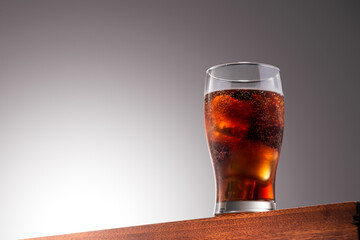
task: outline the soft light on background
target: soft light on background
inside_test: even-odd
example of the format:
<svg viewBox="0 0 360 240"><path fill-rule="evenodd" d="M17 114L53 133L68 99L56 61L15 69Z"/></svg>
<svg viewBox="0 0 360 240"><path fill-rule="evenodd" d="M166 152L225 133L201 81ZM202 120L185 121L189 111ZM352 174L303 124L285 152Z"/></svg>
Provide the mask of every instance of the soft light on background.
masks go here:
<svg viewBox="0 0 360 240"><path fill-rule="evenodd" d="M217 64L236 61L254 61L268 63L280 67L286 103L286 124L282 151L277 174L276 195L279 209L360 199L360 184L358 180L359 158L360 113L359 109L360 7L359 1L172 1L2 1L0 4L0 211L1 239L26 238L171 221L208 217L212 216L215 198L214 179L203 128L203 88L206 69Z"/></svg>

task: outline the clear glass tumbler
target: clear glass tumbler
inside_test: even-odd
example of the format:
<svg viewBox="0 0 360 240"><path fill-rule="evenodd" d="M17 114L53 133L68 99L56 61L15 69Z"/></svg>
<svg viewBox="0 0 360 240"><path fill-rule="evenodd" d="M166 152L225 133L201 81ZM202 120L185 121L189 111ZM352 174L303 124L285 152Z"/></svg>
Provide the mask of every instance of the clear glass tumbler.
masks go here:
<svg viewBox="0 0 360 240"><path fill-rule="evenodd" d="M279 70L278 68L267 64L244 62L237 62L215 66L207 70L204 104L206 135L216 180L216 199L215 214L238 212L256 212L272 210L276 209L275 198L275 176L282 143L284 124L284 101Z"/></svg>

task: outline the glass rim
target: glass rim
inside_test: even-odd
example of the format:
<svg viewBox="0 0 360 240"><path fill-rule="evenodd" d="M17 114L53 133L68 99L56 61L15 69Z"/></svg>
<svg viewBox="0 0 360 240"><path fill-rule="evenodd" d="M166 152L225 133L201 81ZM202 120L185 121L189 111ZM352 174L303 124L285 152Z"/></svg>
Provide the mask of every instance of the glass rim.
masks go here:
<svg viewBox="0 0 360 240"><path fill-rule="evenodd" d="M271 80L275 79L273 78L274 77L261 79L262 78L250 80L248 79L228 79L217 77L210 73L213 70L218 69L224 67L238 65L254 65L256 66L270 68L279 72L277 74L281 73L280 72L280 69L277 67L270 64L261 63L257 62L230 62L232 63L227 63L216 65L211 67L206 70L206 74L215 79L224 81L233 82L257 82L267 80Z"/></svg>

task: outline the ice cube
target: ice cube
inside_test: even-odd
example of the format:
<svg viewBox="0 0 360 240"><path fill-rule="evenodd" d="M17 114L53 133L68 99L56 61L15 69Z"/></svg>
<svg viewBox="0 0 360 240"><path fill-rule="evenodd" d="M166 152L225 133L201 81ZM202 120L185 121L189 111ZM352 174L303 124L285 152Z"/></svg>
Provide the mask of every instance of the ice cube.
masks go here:
<svg viewBox="0 0 360 240"><path fill-rule="evenodd" d="M238 138L242 138L248 130L250 126L250 117L253 111L250 104L244 101L238 100L226 95L219 95L214 98L212 102L211 109L211 118L214 125L215 130L224 135Z"/></svg>
<svg viewBox="0 0 360 240"><path fill-rule="evenodd" d="M231 155L228 168L228 172L235 174L249 177L256 180L261 183L265 183L270 180L277 163L279 155L278 151L273 148L258 142L246 141L239 144L237 149L234 149L234 154Z"/></svg>

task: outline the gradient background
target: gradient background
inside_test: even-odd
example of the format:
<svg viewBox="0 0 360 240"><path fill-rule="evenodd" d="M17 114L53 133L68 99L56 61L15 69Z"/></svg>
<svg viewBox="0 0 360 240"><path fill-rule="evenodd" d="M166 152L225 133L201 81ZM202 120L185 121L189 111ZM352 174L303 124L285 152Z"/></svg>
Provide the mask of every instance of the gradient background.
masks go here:
<svg viewBox="0 0 360 240"><path fill-rule="evenodd" d="M206 69L217 64L236 61L254 61L272 64L280 68L286 104L286 122L283 146L277 173L276 196L279 209L360 199L359 158L360 113L359 109L360 71L360 1L225 1L221 0L143 1L0 1L0 239L24 238L206 217L212 216L215 199L214 180L203 127L203 91Z"/></svg>

